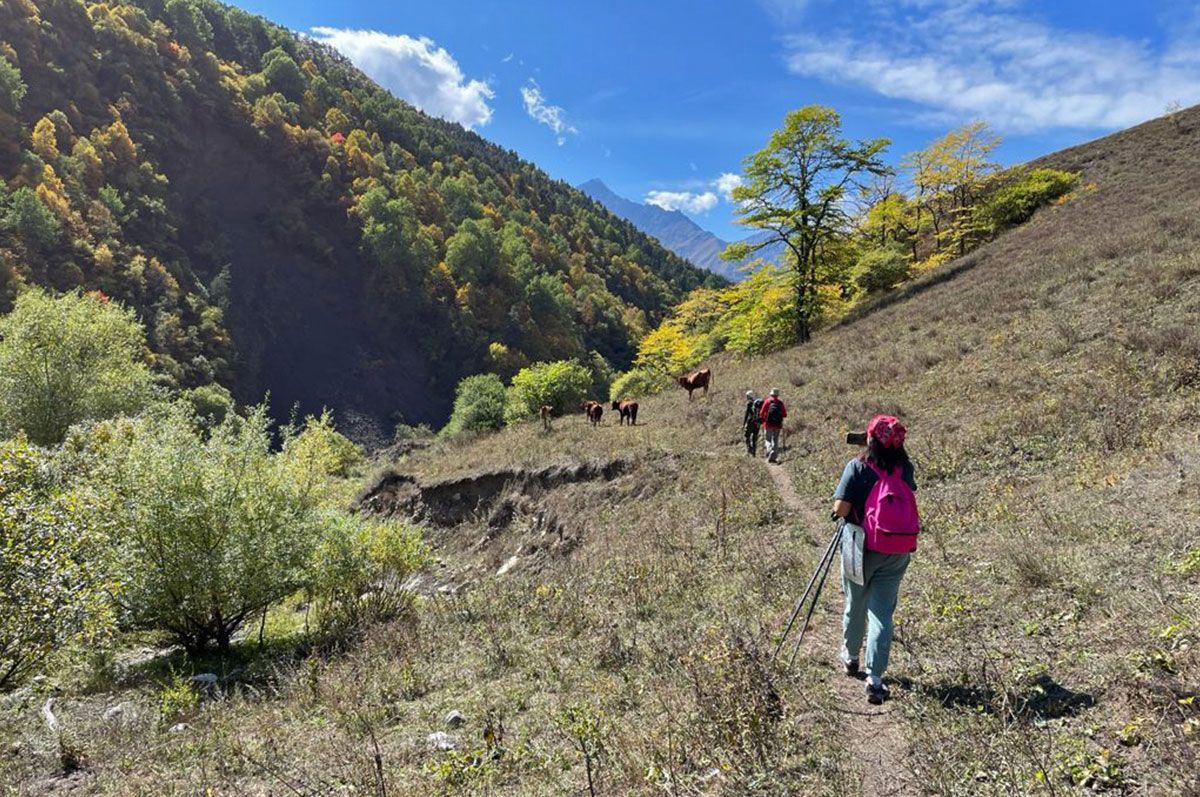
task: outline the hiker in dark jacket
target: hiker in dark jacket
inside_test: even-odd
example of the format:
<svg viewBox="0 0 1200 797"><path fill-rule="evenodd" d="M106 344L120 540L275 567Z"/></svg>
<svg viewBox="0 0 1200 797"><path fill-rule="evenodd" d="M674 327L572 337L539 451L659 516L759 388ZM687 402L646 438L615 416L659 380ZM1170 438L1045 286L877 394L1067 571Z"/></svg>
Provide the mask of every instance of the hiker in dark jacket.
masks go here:
<svg viewBox="0 0 1200 797"><path fill-rule="evenodd" d="M759 412L761 405L761 400L755 398L753 391L747 391L745 395L746 401L743 426L744 426L744 437L747 450L750 456L756 456L760 425Z"/></svg>
<svg viewBox="0 0 1200 797"><path fill-rule="evenodd" d="M787 416L787 409L780 397L778 388L772 388L767 399L763 403L759 412L759 416L765 430L765 448L768 462L776 463L780 442L780 438L784 422Z"/></svg>
<svg viewBox="0 0 1200 797"><path fill-rule="evenodd" d="M866 678L867 700L874 704L882 703L889 694L882 677L887 668L893 631L893 614L897 603L900 584L916 546L919 523L916 515L914 471L903 444L906 434L905 426L893 416L876 416L868 426L866 450L846 465L835 491L832 515L844 519L842 572L844 603L842 661L847 675ZM857 535L859 572L847 573L846 546L855 544ZM859 653L865 637L865 673L859 669ZM883 492L884 487L895 488L893 496ZM899 510L883 509L887 507L903 505ZM872 491L881 481L880 491Z"/></svg>

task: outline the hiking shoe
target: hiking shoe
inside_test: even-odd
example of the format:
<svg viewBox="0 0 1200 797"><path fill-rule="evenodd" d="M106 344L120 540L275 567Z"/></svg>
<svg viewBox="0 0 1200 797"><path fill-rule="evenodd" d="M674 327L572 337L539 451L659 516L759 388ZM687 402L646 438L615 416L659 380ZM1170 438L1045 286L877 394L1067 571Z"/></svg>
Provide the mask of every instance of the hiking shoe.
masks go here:
<svg viewBox="0 0 1200 797"><path fill-rule="evenodd" d="M866 691L867 701L873 705L881 705L889 696L889 690L884 684L880 683L877 684L868 682L866 686Z"/></svg>
<svg viewBox="0 0 1200 797"><path fill-rule="evenodd" d="M860 676L861 672L858 658L843 658L842 661L845 673L847 676L856 678Z"/></svg>

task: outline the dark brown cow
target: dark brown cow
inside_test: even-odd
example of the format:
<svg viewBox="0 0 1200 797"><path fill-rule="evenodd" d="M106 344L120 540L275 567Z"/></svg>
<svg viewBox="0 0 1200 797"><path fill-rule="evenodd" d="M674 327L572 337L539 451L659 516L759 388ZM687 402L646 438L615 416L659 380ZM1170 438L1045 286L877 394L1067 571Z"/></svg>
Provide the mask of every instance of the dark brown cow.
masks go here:
<svg viewBox="0 0 1200 797"><path fill-rule="evenodd" d="M637 401L623 400L621 401L612 401L612 410L617 411L620 417L619 425L623 425L626 420L632 425L636 425L638 410L638 405Z"/></svg>
<svg viewBox="0 0 1200 797"><path fill-rule="evenodd" d="M693 391L702 388L706 397L711 383L712 383L712 372L707 367L677 378L677 384L688 391L689 401L693 399Z"/></svg>
<svg viewBox="0 0 1200 797"><path fill-rule="evenodd" d="M539 411L544 429L548 431L551 429L551 418L553 410L553 407L549 405L542 405Z"/></svg>
<svg viewBox="0 0 1200 797"><path fill-rule="evenodd" d="M588 400L581 403L581 407L584 411L587 419L593 426L598 426L601 422L603 411L603 407L599 402Z"/></svg>

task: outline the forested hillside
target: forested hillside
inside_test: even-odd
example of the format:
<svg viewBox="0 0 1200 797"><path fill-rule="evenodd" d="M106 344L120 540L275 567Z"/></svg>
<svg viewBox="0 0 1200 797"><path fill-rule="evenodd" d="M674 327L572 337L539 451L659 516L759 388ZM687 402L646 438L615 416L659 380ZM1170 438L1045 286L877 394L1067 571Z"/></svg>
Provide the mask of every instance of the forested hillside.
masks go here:
<svg viewBox="0 0 1200 797"><path fill-rule="evenodd" d="M690 289L717 281L536 167L458 126L428 117L379 88L332 51L237 9L202 0L114 2L8 0L0 5L0 311L7 311L24 284L99 292L133 307L148 330L154 370L175 387L225 382L242 401L257 401L268 390L277 415L298 403L309 413L327 405L375 430L393 421L439 423L449 411L449 390L462 375L490 369L508 375L529 362L601 355L613 367L629 366L640 338Z"/></svg>

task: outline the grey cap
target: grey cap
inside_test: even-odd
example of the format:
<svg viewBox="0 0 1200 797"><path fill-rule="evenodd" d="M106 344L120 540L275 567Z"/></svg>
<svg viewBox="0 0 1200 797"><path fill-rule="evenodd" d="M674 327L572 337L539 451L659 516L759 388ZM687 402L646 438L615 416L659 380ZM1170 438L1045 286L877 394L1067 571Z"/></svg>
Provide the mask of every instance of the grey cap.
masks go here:
<svg viewBox="0 0 1200 797"><path fill-rule="evenodd" d="M772 388L770 391L769 395L773 397L778 397L779 395L779 389L777 388Z"/></svg>
<svg viewBox="0 0 1200 797"><path fill-rule="evenodd" d="M751 389L745 392L745 397L750 399L754 398L754 393Z"/></svg>

